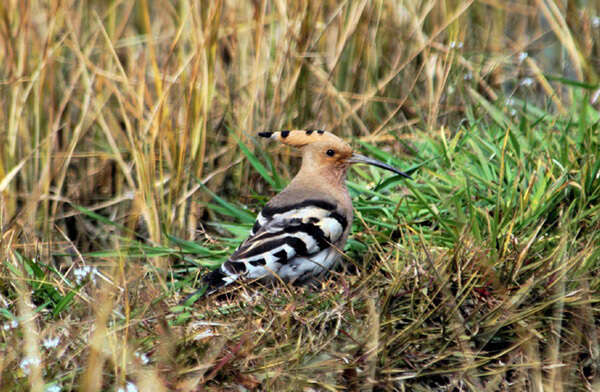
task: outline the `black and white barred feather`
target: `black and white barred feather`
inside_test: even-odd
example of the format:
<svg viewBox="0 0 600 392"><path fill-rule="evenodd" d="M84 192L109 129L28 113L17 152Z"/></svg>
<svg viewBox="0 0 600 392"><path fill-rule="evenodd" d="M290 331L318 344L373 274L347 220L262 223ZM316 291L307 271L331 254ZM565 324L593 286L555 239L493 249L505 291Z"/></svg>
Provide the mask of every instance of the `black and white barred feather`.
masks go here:
<svg viewBox="0 0 600 392"><path fill-rule="evenodd" d="M205 276L204 281L209 287L208 294L213 292L240 279L259 279L277 276L285 281L300 283L319 275L332 268L340 256L336 243L341 242L349 223L346 217L337 209L336 205L328 201L316 199L308 199L296 203L280 206L270 206L268 203L258 216L249 236L221 267Z"/></svg>

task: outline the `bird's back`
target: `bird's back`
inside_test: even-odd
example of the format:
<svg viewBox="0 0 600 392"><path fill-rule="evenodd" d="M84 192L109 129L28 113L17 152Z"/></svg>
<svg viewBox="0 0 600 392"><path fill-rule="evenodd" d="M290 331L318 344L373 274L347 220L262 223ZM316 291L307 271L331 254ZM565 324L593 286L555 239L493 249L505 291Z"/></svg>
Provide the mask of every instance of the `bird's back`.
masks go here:
<svg viewBox="0 0 600 392"><path fill-rule="evenodd" d="M268 202L258 216L249 236L220 268L207 275L204 281L210 286L212 291L241 279L272 279L276 275L284 281L303 282L311 279L332 268L340 257L340 252L347 239L352 219L351 203L346 189L336 193L330 189L322 189L293 181L288 187Z"/></svg>

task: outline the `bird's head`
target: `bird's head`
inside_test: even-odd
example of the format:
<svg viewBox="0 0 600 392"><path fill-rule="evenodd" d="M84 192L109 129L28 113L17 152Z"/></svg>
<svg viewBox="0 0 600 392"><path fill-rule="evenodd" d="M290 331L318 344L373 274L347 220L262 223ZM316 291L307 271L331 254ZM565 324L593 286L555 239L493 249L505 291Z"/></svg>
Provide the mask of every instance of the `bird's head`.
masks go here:
<svg viewBox="0 0 600 392"><path fill-rule="evenodd" d="M409 175L392 166L375 159L356 153L348 143L331 133L323 130L285 130L287 131L267 132L259 132L259 136L280 141L281 143L296 147L301 149L303 154L302 169L308 172L331 173L335 178L344 179L347 168L352 164L357 163L363 163L373 165L393 172L409 179Z"/></svg>

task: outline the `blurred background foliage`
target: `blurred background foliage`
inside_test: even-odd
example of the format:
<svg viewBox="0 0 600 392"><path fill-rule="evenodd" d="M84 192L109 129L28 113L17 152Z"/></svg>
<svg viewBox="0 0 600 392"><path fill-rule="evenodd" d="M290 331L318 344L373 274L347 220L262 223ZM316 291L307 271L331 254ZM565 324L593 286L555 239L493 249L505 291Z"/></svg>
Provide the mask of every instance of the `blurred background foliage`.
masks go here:
<svg viewBox="0 0 600 392"><path fill-rule="evenodd" d="M410 160L407 146L422 133L431 134L443 127L449 135L455 133L467 110L472 110L473 96L502 104L515 96L552 111L566 113L574 94L560 79L565 78L592 86L597 85L600 29L596 2L552 2L448 1L266 2L115 1L7 1L1 6L2 20L0 110L0 168L3 228L13 227L25 238L64 242L55 236L58 227L81 250L112 248L110 229L85 222L73 205L82 205L136 231L142 230L155 244L163 240L161 228L191 240L208 213L201 205L211 197L199 191L198 179L224 197L238 197L244 204L254 202L253 194L268 195L273 191L240 156L238 140L262 151L252 136L264 129L321 128L383 146L404 161ZM278 153L277 172L287 179L293 174L287 150Z"/></svg>

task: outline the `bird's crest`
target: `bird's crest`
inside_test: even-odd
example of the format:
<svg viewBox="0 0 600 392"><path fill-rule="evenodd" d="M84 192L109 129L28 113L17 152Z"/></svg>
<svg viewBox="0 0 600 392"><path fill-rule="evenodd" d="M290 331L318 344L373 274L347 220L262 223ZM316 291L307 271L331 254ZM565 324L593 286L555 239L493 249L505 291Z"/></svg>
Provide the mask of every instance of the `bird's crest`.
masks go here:
<svg viewBox="0 0 600 392"><path fill-rule="evenodd" d="M317 142L326 142L347 144L341 139L332 133L322 130L282 130L284 131L268 132L262 132L258 133L258 136L273 139L294 147L302 147L309 144Z"/></svg>

